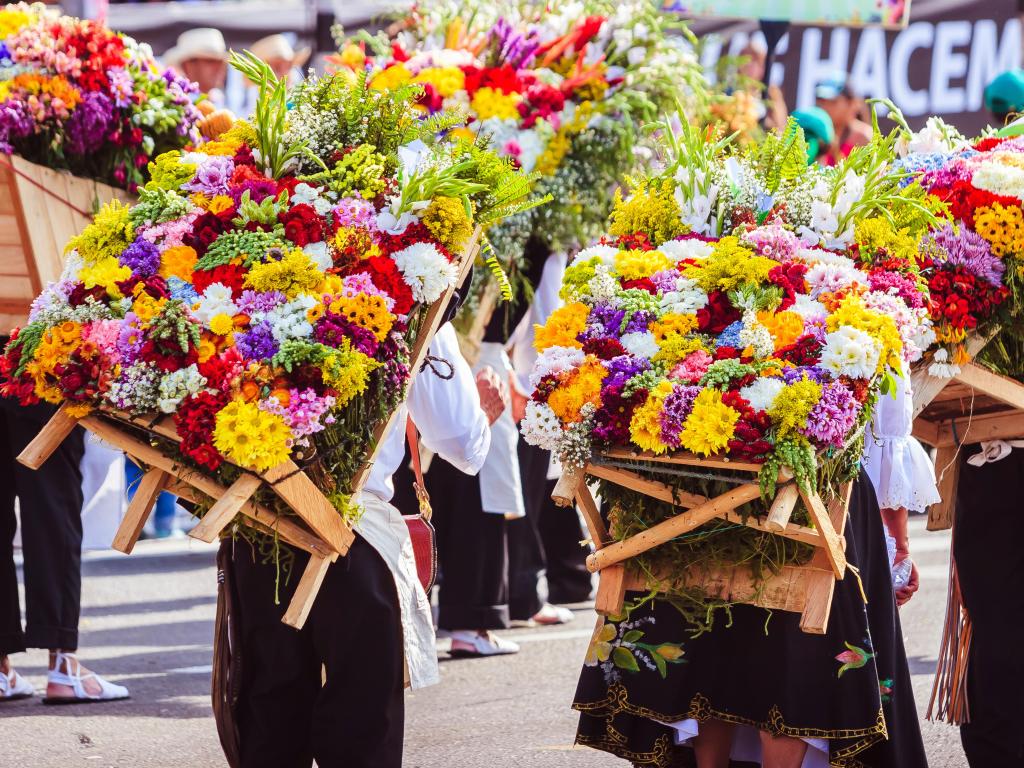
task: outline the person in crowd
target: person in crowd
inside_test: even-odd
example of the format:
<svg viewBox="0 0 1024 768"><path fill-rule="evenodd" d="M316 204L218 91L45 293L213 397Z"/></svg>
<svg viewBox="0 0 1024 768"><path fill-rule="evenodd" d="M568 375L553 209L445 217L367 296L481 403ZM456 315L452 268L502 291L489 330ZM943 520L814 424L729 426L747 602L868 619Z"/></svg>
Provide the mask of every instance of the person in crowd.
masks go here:
<svg viewBox="0 0 1024 768"><path fill-rule="evenodd" d="M803 130L808 152L808 165L817 163L824 165L830 164L831 156L831 148L835 138L834 128L829 113L818 107L810 107L804 110L797 110L792 113L792 117Z"/></svg>
<svg viewBox="0 0 1024 768"><path fill-rule="evenodd" d="M9 656L30 647L50 649L45 703L65 704L126 699L130 694L125 687L112 684L80 664L77 655L81 592L82 496L80 463L84 452L83 430L77 427L39 470L31 470L16 462L16 458L53 415L56 407L44 403L24 407L11 398L0 397L0 466L4 475L0 487L0 703L35 695L34 687L14 670ZM20 510L24 572L26 626L22 628L13 540L17 527L16 500Z"/></svg>
<svg viewBox="0 0 1024 768"><path fill-rule="evenodd" d="M204 27L188 30L179 36L175 45L162 56L164 63L188 79L196 82L200 90L216 108L223 107L225 100L224 90L228 71L229 54L225 40L219 29Z"/></svg>
<svg viewBox="0 0 1024 768"><path fill-rule="evenodd" d="M1004 126L1010 118L1017 118L1020 112L1024 112L1024 69L1015 69L1001 73L990 82L986 87L983 94L984 103L987 110L992 113L995 125Z"/></svg>
<svg viewBox="0 0 1024 768"><path fill-rule="evenodd" d="M301 78L301 71L310 57L311 48L306 46L296 50L284 34L273 34L260 39L248 46L248 50L268 65L279 79L290 85ZM239 73L232 71L228 75L228 83L229 105L234 113L241 115L249 115L254 111L259 90ZM242 82L236 83L231 82L236 76Z"/></svg>
<svg viewBox="0 0 1024 768"><path fill-rule="evenodd" d="M439 681L430 604L419 581L406 523L389 501L393 493L392 475L404 456L405 429L395 428L387 435L358 502L364 510L355 526L357 536L348 554L329 567L304 629L297 631L280 622L308 556L296 552L290 580L280 580L280 601L274 602L277 568L244 540L226 541L223 546L231 548L242 681L235 716L239 732L242 768L309 768L314 761L323 768L400 768L402 761L404 720L404 680L417 689ZM463 472L474 473L483 465L491 443L490 426L507 406L507 397L490 377L474 377L460 354L453 329L447 324L440 329L430 347L431 355L451 363L452 379L445 380L425 369L411 383L407 405L401 408L395 423L404 425L407 414L420 430L425 445Z"/></svg>
<svg viewBox="0 0 1024 768"><path fill-rule="evenodd" d="M847 74L839 71L817 84L815 89L816 105L828 113L833 126L835 137L831 151L832 165L849 155L853 148L870 143L872 136L872 127L862 119L863 101L851 86Z"/></svg>

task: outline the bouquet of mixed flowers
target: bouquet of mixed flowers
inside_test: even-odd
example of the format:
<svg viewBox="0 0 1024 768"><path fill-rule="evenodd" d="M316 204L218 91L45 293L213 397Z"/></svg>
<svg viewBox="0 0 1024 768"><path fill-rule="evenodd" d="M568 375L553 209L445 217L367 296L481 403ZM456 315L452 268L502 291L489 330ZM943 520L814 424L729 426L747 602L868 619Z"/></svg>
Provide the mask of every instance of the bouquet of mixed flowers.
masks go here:
<svg viewBox="0 0 1024 768"><path fill-rule="evenodd" d="M132 208L111 202L69 246L63 277L34 301L29 323L14 334L2 360L5 394L30 402L65 403L76 416L92 411L172 414L181 441L164 446L187 465L230 481L240 468L262 472L291 459L321 461L318 482L341 512L347 509L346 487L373 447L370 435L400 403L410 374L407 360L428 308L454 285L462 253L478 228L521 209L530 182L507 161L471 142L437 142L412 109L416 91L370 91L364 79L312 78L288 93L267 67L248 55L234 62L261 90L253 124L239 122L220 139L195 149L162 153L149 166L151 177Z"/></svg>
<svg viewBox="0 0 1024 768"><path fill-rule="evenodd" d="M566 250L590 241L600 233L611 209L613 190L650 158L650 140L640 131L644 124L683 103L691 120L704 108L707 87L691 46L688 30L650 0L630 0L620 3L592 0L552 7L510 0L486 4L442 1L419 3L393 36L363 36L341 41L339 65L371 71L373 88L388 88L411 81L423 85L420 107L427 114L454 107L471 115L463 133L490 137L491 145L526 171L539 173L538 192L551 196L551 202L507 221L488 235L501 259L514 269L528 239L533 236L550 249Z"/></svg>
<svg viewBox="0 0 1024 768"><path fill-rule="evenodd" d="M1024 138L990 136L971 142L937 118L931 118L920 132L913 133L903 124L904 134L898 147L903 155L897 166L913 173L917 183L947 206L950 219L943 222L922 241L919 258L921 270L929 285L931 314L937 335L937 344L930 350L928 372L933 376L947 378L956 375L971 358L970 345L977 349L1001 329L1011 329L1021 306L1024 272ZM1005 361L992 360L1006 372L1019 374L1019 362L1004 354ZM1000 357L998 348L1009 340L1004 331L985 355ZM893 112L895 119L902 122L899 112Z"/></svg>
<svg viewBox="0 0 1024 768"><path fill-rule="evenodd" d="M201 116L193 103L195 85L158 66L149 47L110 30L100 23L60 15L40 4L21 3L0 9L0 152L18 154L29 161L133 190L144 181L145 170L152 157L197 139L196 124Z"/></svg>
<svg viewBox="0 0 1024 768"><path fill-rule="evenodd" d="M728 141L708 143L701 132L686 128L670 145L670 163L663 174L642 181L616 203L607 236L580 253L566 271L561 291L565 303L535 335L539 358L531 378L535 387L522 428L527 441L553 451L568 465L581 466L606 449L627 448L637 460L676 451L762 463L761 488L766 501L773 497L780 467L789 467L803 488L829 490L856 471L875 398L930 344L927 302L915 261L917 241L936 219L919 186L900 187L901 174L890 174L892 140L876 139L835 168L807 167L803 136L792 121L783 134L769 134L762 145L735 152ZM613 535L621 539L670 515L671 506L606 483L601 492L612 505ZM766 552L761 531L715 522L698 530L751 541L738 563L751 552ZM673 551L669 566L676 570L706 553L702 539ZM658 479L712 496L708 481L668 474ZM765 514L756 504L750 514Z"/></svg>

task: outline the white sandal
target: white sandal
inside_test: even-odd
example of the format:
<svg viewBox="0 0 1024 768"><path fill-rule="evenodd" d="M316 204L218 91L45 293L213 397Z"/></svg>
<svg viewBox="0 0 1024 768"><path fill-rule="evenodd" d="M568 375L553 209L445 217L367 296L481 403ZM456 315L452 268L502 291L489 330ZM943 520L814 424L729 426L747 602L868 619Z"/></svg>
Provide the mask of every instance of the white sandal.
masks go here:
<svg viewBox="0 0 1024 768"><path fill-rule="evenodd" d="M28 698L35 694L35 689L29 682L20 676L12 669L9 675L0 672L0 703Z"/></svg>
<svg viewBox="0 0 1024 768"><path fill-rule="evenodd" d="M48 672L48 684L71 687L75 696L45 697L42 703L52 705L101 702L121 700L129 698L128 688L110 683L93 672L81 675L81 666L75 654L56 651L54 670ZM85 688L83 681L92 678L101 689L99 694L91 694ZM60 670L67 669L66 673Z"/></svg>

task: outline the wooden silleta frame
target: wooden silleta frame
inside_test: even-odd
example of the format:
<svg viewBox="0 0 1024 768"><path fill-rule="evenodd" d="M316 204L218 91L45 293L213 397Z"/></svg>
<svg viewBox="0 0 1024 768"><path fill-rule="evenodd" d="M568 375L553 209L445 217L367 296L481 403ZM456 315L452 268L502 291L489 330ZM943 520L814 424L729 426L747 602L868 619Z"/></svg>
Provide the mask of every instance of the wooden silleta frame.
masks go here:
<svg viewBox="0 0 1024 768"><path fill-rule="evenodd" d="M260 474L240 469L242 475L227 487L203 472L183 464L137 436L143 433L175 442L181 442L170 416L137 417L111 410L99 410L84 418L75 419L63 405L19 456L18 461L29 468L38 469L78 424L86 428L99 438L121 450L145 472L111 545L115 550L131 553L152 507L163 489L189 500L212 504L189 536L207 542L214 542L239 514L248 526L276 536L289 545L308 552L311 557L282 620L295 628L303 627L329 565L347 552L356 535L328 499L304 471L291 460ZM418 373L455 290L467 277L477 256L481 232L478 228L462 254L458 278L450 289L429 308L410 354L410 380ZM397 411L375 428L369 457L354 478L349 492L355 497L364 486L384 438L396 419ZM266 486L285 503L295 516L278 514L253 500L254 493Z"/></svg>
<svg viewBox="0 0 1024 768"><path fill-rule="evenodd" d="M756 581L747 567L676 577L682 584L703 589L707 593L731 602L749 603L766 608L801 613L801 630L823 635L827 628L835 581L844 577L847 566L844 533L852 484L844 484L839 495L825 503L817 493L805 493L797 485L788 469L780 472L776 495L765 517L742 516L737 509L761 496L756 474L762 469L760 464L717 458L701 458L687 452L662 456L619 449L602 453L579 471L565 471L551 498L562 507L576 503L583 515L596 551L587 560L588 569L601 575L595 607L599 613L614 616L622 612L626 591L645 590L666 584L649 583L643 576L627 570L625 561L717 518L813 545L817 548L809 564L784 566L779 574ZM611 482L687 510L623 541L612 541L587 482L587 477ZM698 468L712 472L749 473L750 480L714 498L683 492L619 465L624 461L652 462ZM803 501L814 527L795 524L790 519L798 500Z"/></svg>

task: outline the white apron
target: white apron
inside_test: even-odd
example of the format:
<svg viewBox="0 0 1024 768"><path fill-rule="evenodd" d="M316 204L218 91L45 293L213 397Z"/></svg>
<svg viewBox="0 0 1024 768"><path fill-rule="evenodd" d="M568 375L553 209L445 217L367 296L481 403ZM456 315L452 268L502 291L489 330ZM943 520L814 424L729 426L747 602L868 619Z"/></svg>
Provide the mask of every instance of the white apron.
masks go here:
<svg viewBox="0 0 1024 768"><path fill-rule="evenodd" d="M491 426L491 443L487 458L479 472L482 505L484 512L504 515L511 519L525 517L525 504L523 499L518 454L519 430L512 416L511 407L506 407L500 417ZM481 346L479 357L473 369L474 374L487 365L493 368L502 380L508 382L513 368L503 345L485 341Z"/></svg>

